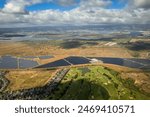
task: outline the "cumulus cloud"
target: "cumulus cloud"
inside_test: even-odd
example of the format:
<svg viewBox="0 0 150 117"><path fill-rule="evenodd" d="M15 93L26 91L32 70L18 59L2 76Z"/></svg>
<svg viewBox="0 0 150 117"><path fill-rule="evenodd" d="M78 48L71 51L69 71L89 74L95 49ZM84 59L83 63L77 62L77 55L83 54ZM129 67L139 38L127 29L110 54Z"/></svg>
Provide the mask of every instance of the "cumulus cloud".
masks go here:
<svg viewBox="0 0 150 117"><path fill-rule="evenodd" d="M24 8L26 4L23 2L25 1L22 1L18 3L17 3L14 1L10 1L6 4L5 4L4 8L2 10L3 12L8 13L24 13L24 11L25 13Z"/></svg>
<svg viewBox="0 0 150 117"><path fill-rule="evenodd" d="M150 9L150 0L127 0L128 4L128 7L131 9L141 9L141 8L146 10L149 9Z"/></svg>
<svg viewBox="0 0 150 117"><path fill-rule="evenodd" d="M26 6L30 6L31 5L40 3L45 2L49 2L53 0L8 0L3 9L2 10L3 12L8 13L22 13L20 14L24 13L28 13L27 12L25 9Z"/></svg>
<svg viewBox="0 0 150 117"><path fill-rule="evenodd" d="M133 0L134 5L139 8L150 9L150 0Z"/></svg>
<svg viewBox="0 0 150 117"><path fill-rule="evenodd" d="M29 11L26 15L23 13L26 13L25 8L27 6L44 2L54 2L54 0L9 0L5 5L3 9L1 10L4 12L0 12L0 24L15 23L33 24L42 25L46 24L49 25L70 24L94 24L111 23L109 24L116 23L122 23L126 24L133 23L145 24L150 22L150 9L145 9L143 8L141 9L143 3L135 3L135 2L134 0L132 1L132 5L137 6L129 9L128 8L116 9L108 9L107 6L111 5L113 1L109 0L81 0L79 4L76 8L73 9L68 11L52 10L52 9L37 11ZM72 5L76 4L78 2L75 0L64 0L55 0L55 2L56 2L63 6ZM136 2L140 1L141 0L136 0ZM137 5L140 4L139 6ZM20 13L21 13L23 14L19 14Z"/></svg>
<svg viewBox="0 0 150 117"><path fill-rule="evenodd" d="M78 1L74 0L8 0L3 9L2 8L2 12L9 13L25 14L28 12L25 10L26 5L27 6L30 6L36 4L42 3L45 2L50 3L48 2L53 2L63 6L75 5L74 4Z"/></svg>
<svg viewBox="0 0 150 117"><path fill-rule="evenodd" d="M97 9L97 10L93 12L89 12L88 10L81 11L81 9L77 8L76 9L69 11L64 11L52 10L40 11L30 12L30 14L25 16L24 17L23 19L27 22L33 23L31 22L34 21L34 23L41 24L47 23L48 24L85 24L92 24L113 23L124 23L122 24L129 23L141 23L139 24L145 23L149 23L150 21L150 13L149 15L150 10L146 10L146 11L142 9L138 10L132 10L132 12L130 12L127 10L109 9Z"/></svg>
<svg viewBox="0 0 150 117"><path fill-rule="evenodd" d="M75 5L77 2L77 0L53 0L53 2L57 2L56 3L62 6L66 6Z"/></svg>
<svg viewBox="0 0 150 117"><path fill-rule="evenodd" d="M94 8L98 8L105 7L111 5L112 1L110 0L81 0L80 7L80 8L85 9Z"/></svg>

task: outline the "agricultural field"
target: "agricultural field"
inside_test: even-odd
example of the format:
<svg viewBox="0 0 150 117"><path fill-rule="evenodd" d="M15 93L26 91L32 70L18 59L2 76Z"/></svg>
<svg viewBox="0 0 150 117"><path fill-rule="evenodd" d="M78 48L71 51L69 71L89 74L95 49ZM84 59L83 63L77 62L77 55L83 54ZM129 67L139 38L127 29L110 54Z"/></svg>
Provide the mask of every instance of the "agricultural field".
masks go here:
<svg viewBox="0 0 150 117"><path fill-rule="evenodd" d="M135 84L135 80L130 78L122 78L121 74L118 72L102 66L91 66L87 67L83 67L75 68L71 68L67 75L66 75L52 95L48 96L48 99L61 99L66 100L70 99L75 100L114 100L135 100L146 99L150 99L150 93L144 91Z"/></svg>

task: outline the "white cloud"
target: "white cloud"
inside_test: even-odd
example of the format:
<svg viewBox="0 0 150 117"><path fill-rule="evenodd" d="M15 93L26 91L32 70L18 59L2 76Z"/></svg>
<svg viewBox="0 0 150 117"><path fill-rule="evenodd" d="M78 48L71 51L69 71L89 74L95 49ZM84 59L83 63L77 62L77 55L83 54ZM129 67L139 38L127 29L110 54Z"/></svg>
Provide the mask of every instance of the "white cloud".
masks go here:
<svg viewBox="0 0 150 117"><path fill-rule="evenodd" d="M7 4L5 4L4 8L2 10L3 12L10 13L24 13L25 12L24 9L26 4L24 3L23 2L23 1L17 3L13 1L9 1Z"/></svg>
<svg viewBox="0 0 150 117"><path fill-rule="evenodd" d="M49 2L53 0L9 0L5 6L2 10L4 12L0 12L0 24L17 23L33 24L42 25L47 24L45 25L73 24L93 24L112 23L138 23L140 24L145 23L149 23L150 21L150 9L142 9L138 8L126 9L110 9L104 8L112 3L110 0L82 0L79 5L79 6L69 11L51 10L53 9L38 11L31 11L27 14L18 14L21 13L25 13L25 7L34 4L40 3L44 1ZM65 5L67 5L66 0L61 1ZM73 4L73 1L71 2L69 4Z"/></svg>
<svg viewBox="0 0 150 117"><path fill-rule="evenodd" d="M111 0L81 0L80 7L83 9L96 8L97 7L98 8L105 7L109 5L111 5L112 1L111 3Z"/></svg>
<svg viewBox="0 0 150 117"><path fill-rule="evenodd" d="M53 0L53 2L55 2L60 5L63 6L67 6L74 5L78 2L75 0Z"/></svg>
<svg viewBox="0 0 150 117"><path fill-rule="evenodd" d="M10 13L27 13L27 11L25 11L25 7L28 6L35 4L41 3L44 2L50 2L53 0L8 0L3 9L2 10L3 12Z"/></svg>
<svg viewBox="0 0 150 117"><path fill-rule="evenodd" d="M45 23L50 25L53 24L69 24L67 23L74 24L91 24L100 23L98 24L105 23L149 23L150 21L150 17L149 10L146 11L141 9L142 10L134 10L131 12L127 10L109 9L100 9L93 12L90 12L87 10L82 11L78 8L75 9L70 11L64 11L64 12L56 10L50 10L42 11L30 12L30 14L25 16L24 17L25 21L28 22L32 23L34 20L34 23L40 24L44 24Z"/></svg>
<svg viewBox="0 0 150 117"><path fill-rule="evenodd" d="M135 6L139 8L141 8L150 9L150 0L133 0Z"/></svg>

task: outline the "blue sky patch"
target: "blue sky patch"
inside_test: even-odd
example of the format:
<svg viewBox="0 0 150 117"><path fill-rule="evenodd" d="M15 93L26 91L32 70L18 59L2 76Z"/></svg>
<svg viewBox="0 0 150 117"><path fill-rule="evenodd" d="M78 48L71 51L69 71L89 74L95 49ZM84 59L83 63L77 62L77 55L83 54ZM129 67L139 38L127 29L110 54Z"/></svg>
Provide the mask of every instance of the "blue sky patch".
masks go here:
<svg viewBox="0 0 150 117"><path fill-rule="evenodd" d="M6 2L6 0L0 0L0 8L3 8Z"/></svg>
<svg viewBox="0 0 150 117"><path fill-rule="evenodd" d="M40 4L36 4L31 6L27 6L26 9L26 10L31 11L35 11L44 10L51 9L55 10L66 11L76 8L76 6L75 5L71 6L61 6L57 4L53 3L42 3Z"/></svg>
<svg viewBox="0 0 150 117"><path fill-rule="evenodd" d="M127 1L122 1L116 0L112 0L112 5L107 8L112 9L122 9L126 6L127 2L126 4Z"/></svg>
<svg viewBox="0 0 150 117"><path fill-rule="evenodd" d="M76 5L66 6L62 6L55 3L50 2L52 3L44 3L36 4L29 6L26 7L26 10L29 11L34 11L45 10L50 9L63 11L67 11L75 8L79 6L79 4L80 0L76 0L77 4ZM107 8L112 9L121 9L125 7L126 3L124 0L124 2L120 2L120 0L112 0L112 5ZM6 2L6 0L0 0L0 8L3 8Z"/></svg>

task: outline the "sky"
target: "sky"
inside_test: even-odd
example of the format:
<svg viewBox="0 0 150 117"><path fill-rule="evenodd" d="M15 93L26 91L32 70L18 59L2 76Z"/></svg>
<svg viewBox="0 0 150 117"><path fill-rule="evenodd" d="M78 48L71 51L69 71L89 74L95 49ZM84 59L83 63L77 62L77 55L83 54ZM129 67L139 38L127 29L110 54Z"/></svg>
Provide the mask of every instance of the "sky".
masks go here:
<svg viewBox="0 0 150 117"><path fill-rule="evenodd" d="M11 26L9 27L16 26L21 26L42 25L50 25L48 26L55 25L87 25L108 24L150 24L150 0L0 0L0 27Z"/></svg>

